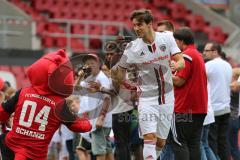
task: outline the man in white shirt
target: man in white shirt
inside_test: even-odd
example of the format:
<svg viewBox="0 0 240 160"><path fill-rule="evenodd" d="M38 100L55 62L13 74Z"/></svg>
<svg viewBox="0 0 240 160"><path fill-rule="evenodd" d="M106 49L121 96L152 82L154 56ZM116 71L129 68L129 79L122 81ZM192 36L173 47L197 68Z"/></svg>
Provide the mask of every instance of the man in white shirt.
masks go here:
<svg viewBox="0 0 240 160"><path fill-rule="evenodd" d="M184 60L176 43L171 32L165 32L159 33L154 31L152 26L153 24L153 17L150 10L143 9L141 10L135 10L130 17L133 24L133 27L138 37L137 39L129 43L127 46L116 70L113 70L115 76L113 80L118 83L122 83L124 81L126 70L130 65L134 65L138 68L141 94L139 100L139 107L138 107L140 131L144 139L144 148L143 153L144 159L151 159L156 160L160 153L161 148L165 145L165 141L168 135L170 129L174 105L174 99L172 79L172 73L170 68L170 64L173 70L179 70L184 68L185 64ZM172 58L176 63L172 64L169 63Z"/></svg>
<svg viewBox="0 0 240 160"><path fill-rule="evenodd" d="M206 64L206 68L209 86L210 86L210 93L211 104L213 108L215 117L215 123L211 124L209 135L209 144L215 154L219 156L221 160L228 160L229 149L227 143L227 132L229 124L230 110L230 87L232 76L232 69L231 65L220 57L222 52L221 47L218 43L214 42L210 42L205 45L204 52L203 52L206 59L209 60Z"/></svg>
<svg viewBox="0 0 240 160"><path fill-rule="evenodd" d="M109 135L111 130L112 116L110 111L109 113L110 103L111 100L109 95L98 92L93 91L90 86L90 82L96 82L105 88L110 89L111 83L109 79L100 69L100 61L96 54L89 54L83 57L84 65L91 68L91 74L87 78L80 82L80 86L82 87L86 94L80 96L80 113L87 112L92 126L91 136L92 140L92 153L97 156L97 160L103 160L107 159L111 160L113 159L112 148L111 143L109 139Z"/></svg>

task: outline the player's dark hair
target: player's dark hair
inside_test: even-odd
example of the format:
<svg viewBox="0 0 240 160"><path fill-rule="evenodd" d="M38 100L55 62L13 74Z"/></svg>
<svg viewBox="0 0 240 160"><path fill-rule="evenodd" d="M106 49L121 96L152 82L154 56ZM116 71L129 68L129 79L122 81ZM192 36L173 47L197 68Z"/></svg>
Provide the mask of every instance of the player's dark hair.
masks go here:
<svg viewBox="0 0 240 160"><path fill-rule="evenodd" d="M157 24L157 26L166 26L166 29L169 31L174 31L174 27L173 23L168 20L161 20L163 21L159 21Z"/></svg>
<svg viewBox="0 0 240 160"><path fill-rule="evenodd" d="M150 10L144 9L140 9L138 10L134 10L131 14L131 18L130 16L131 21L134 19L138 20L136 21L143 23L141 22L146 22L144 23L148 24L153 21L153 16Z"/></svg>
<svg viewBox="0 0 240 160"><path fill-rule="evenodd" d="M185 42L183 43L187 45L194 44L194 37L193 33L191 29L187 27L182 27L180 28L175 30L173 34L174 38L178 40Z"/></svg>

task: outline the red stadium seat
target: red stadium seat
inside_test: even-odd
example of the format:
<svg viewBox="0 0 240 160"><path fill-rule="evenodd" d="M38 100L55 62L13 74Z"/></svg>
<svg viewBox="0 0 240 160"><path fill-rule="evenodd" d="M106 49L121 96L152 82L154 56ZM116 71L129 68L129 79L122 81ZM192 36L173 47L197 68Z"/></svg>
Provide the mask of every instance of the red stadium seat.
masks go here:
<svg viewBox="0 0 240 160"><path fill-rule="evenodd" d="M12 72L16 75L21 75L21 74L25 75L23 74L24 72L21 66L13 66L15 65L11 66L10 67L11 72Z"/></svg>
<svg viewBox="0 0 240 160"><path fill-rule="evenodd" d="M90 49L100 49L102 46L102 41L98 39L90 39Z"/></svg>
<svg viewBox="0 0 240 160"><path fill-rule="evenodd" d="M106 34L109 35L116 35L118 32L118 28L115 26L106 26L106 30L107 30Z"/></svg>
<svg viewBox="0 0 240 160"><path fill-rule="evenodd" d="M188 22L188 26L194 31L204 31L204 27L206 26L206 22L205 22L203 17L204 16L191 14L186 17L186 18Z"/></svg>
<svg viewBox="0 0 240 160"><path fill-rule="evenodd" d="M102 10L98 9L96 9L91 12L92 16L92 19L95 20L104 20L102 12Z"/></svg>
<svg viewBox="0 0 240 160"><path fill-rule="evenodd" d="M72 33L79 34L83 34L84 32L85 27L84 26L83 24L75 24L73 25L72 26Z"/></svg>
<svg viewBox="0 0 240 160"><path fill-rule="evenodd" d="M168 5L173 1L171 0L153 0L153 5L160 9L168 9Z"/></svg>
<svg viewBox="0 0 240 160"><path fill-rule="evenodd" d="M9 66L5 65L1 65L0 67L0 71L7 71L11 72L11 70Z"/></svg>
<svg viewBox="0 0 240 160"><path fill-rule="evenodd" d="M34 1L35 6L34 4L34 7L39 11L47 11L49 7L50 8L52 6L51 1L47 0L38 0Z"/></svg>
<svg viewBox="0 0 240 160"><path fill-rule="evenodd" d="M27 76L27 74L28 66L23 66L22 68L24 72L25 76L26 78Z"/></svg>
<svg viewBox="0 0 240 160"><path fill-rule="evenodd" d="M84 50L84 48L85 48L82 40L81 39L73 38L71 40L71 48L73 49L80 50Z"/></svg>
<svg viewBox="0 0 240 160"><path fill-rule="evenodd" d="M25 78L26 79L19 79L19 80L21 83L20 82L21 86L17 86L23 88L23 87L27 87L31 85L29 79Z"/></svg>
<svg viewBox="0 0 240 160"><path fill-rule="evenodd" d="M44 37L42 40L42 42L43 46L49 48L55 46L55 42L54 38L48 37Z"/></svg>
<svg viewBox="0 0 240 160"><path fill-rule="evenodd" d="M42 33L46 30L46 23L44 22L39 21L38 23L37 21L37 33L41 34Z"/></svg>
<svg viewBox="0 0 240 160"><path fill-rule="evenodd" d="M154 0L147 2L144 0L121 0L117 1L113 0L29 0L25 1L17 0L9 0L18 6L33 17L33 19L37 20L37 32L40 38L42 38L42 43L43 47L64 47L66 43L66 39L58 38L54 38L46 37L45 32L56 33L65 33L65 27L61 24L57 24L47 23L43 20L49 18L77 19L81 20L114 21L115 22L124 22L129 29L132 28L132 25L129 18L131 12L135 9L146 8L150 9L153 13L155 19L160 20L166 19L171 20L174 24L176 28L182 25L187 25L192 28L193 32L204 32L208 35L209 39L216 40L222 43L226 40L226 35L218 28L214 30L210 27L207 27L206 23L201 15L194 15L181 3L176 2L173 0ZM103 35L103 27L99 25L90 25L89 31L85 34L90 34ZM71 33L83 34L85 29L86 25L81 24L72 24L71 29ZM77 39L73 39L71 46L79 50L83 49L84 47L82 40ZM113 35L117 33L118 29L114 26L108 25L105 34L109 35ZM95 49L100 43L95 40L91 40L91 44Z"/></svg>
<svg viewBox="0 0 240 160"><path fill-rule="evenodd" d="M123 11L124 9L124 4L121 2L115 1L117 2L113 3L113 8L111 9L116 10Z"/></svg>
<svg viewBox="0 0 240 160"><path fill-rule="evenodd" d="M210 40L217 41L217 42L222 44L222 42L223 44L226 38L226 36L223 32L221 28L217 26L215 27L207 26L209 27L205 27L204 30L207 34L209 39Z"/></svg>
<svg viewBox="0 0 240 160"><path fill-rule="evenodd" d="M177 20L182 19L183 19L188 15L188 11L182 3L172 3L169 5L170 13L172 18Z"/></svg>
<svg viewBox="0 0 240 160"><path fill-rule="evenodd" d="M114 4L112 2L108 1L104 1L102 2L103 4L103 8L106 9L104 10L109 9L113 8Z"/></svg>
<svg viewBox="0 0 240 160"><path fill-rule="evenodd" d="M62 38L57 38L56 41L56 46L60 48L66 48L67 42L67 38L60 37Z"/></svg>
<svg viewBox="0 0 240 160"><path fill-rule="evenodd" d="M97 35L101 35L102 33L102 27L98 25L88 25L90 26L89 29L89 33L92 34Z"/></svg>
<svg viewBox="0 0 240 160"><path fill-rule="evenodd" d="M148 3L143 2L145 1L136 1L135 4L135 9L147 8L148 9L151 5Z"/></svg>

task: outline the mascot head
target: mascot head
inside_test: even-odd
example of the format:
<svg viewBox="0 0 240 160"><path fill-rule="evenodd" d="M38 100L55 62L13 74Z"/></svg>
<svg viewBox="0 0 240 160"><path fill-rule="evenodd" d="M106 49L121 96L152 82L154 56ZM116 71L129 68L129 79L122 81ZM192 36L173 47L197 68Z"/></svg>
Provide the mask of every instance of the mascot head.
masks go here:
<svg viewBox="0 0 240 160"><path fill-rule="evenodd" d="M67 97L72 94L73 90L74 78L73 73L73 69L65 50L59 50L59 51L52 53L50 53L44 56L31 65L28 69L27 74L31 83L32 87L41 95L52 94L54 93L62 96Z"/></svg>

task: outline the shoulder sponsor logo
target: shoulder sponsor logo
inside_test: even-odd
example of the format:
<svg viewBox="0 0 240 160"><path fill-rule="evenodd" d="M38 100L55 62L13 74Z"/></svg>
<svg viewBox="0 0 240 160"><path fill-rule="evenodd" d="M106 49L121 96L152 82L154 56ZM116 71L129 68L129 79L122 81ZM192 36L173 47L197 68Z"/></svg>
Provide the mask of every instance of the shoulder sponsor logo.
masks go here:
<svg viewBox="0 0 240 160"><path fill-rule="evenodd" d="M163 53L166 49L166 45L165 44L161 44L159 47L159 48Z"/></svg>

